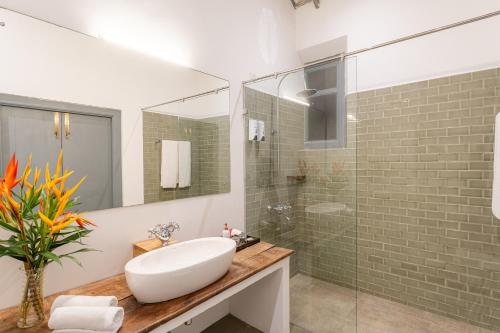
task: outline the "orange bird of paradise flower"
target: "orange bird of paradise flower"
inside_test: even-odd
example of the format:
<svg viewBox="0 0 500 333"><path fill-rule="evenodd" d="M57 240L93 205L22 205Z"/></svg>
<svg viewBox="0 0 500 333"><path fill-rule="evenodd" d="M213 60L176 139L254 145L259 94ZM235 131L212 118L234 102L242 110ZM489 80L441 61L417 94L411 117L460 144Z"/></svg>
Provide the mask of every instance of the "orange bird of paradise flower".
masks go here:
<svg viewBox="0 0 500 333"><path fill-rule="evenodd" d="M20 179L16 179L17 175L18 166L18 162L16 159L15 154L13 154L11 159L8 164L4 175L1 179L2 186L4 191L8 193L10 196L12 188L13 188L22 180Z"/></svg>

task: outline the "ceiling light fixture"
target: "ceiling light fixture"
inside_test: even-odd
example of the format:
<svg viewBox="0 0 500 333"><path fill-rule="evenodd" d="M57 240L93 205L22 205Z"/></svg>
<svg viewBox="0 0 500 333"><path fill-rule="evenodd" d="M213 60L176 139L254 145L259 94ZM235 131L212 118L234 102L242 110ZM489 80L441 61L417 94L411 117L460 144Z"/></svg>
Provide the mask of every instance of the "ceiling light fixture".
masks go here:
<svg viewBox="0 0 500 333"><path fill-rule="evenodd" d="M166 30L164 25L158 26L157 21L145 22L142 16L137 13L132 13L125 10L109 18L103 15L95 17L92 23L92 35L105 41L149 55L171 63L177 65L190 68L191 64L187 45L183 39L183 35L172 27ZM142 24L132 25L129 22L142 22Z"/></svg>

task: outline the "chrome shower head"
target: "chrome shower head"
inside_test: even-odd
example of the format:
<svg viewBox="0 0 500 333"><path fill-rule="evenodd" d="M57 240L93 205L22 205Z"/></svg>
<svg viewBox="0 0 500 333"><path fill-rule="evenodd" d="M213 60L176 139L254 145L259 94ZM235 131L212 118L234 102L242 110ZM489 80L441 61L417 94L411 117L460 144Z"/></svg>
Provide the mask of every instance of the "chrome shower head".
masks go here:
<svg viewBox="0 0 500 333"><path fill-rule="evenodd" d="M318 91L317 89L304 89L296 94L297 97L304 98L309 98L315 95Z"/></svg>
<svg viewBox="0 0 500 333"><path fill-rule="evenodd" d="M320 6L320 0L291 0L293 7L296 9L310 2L313 2L317 10Z"/></svg>

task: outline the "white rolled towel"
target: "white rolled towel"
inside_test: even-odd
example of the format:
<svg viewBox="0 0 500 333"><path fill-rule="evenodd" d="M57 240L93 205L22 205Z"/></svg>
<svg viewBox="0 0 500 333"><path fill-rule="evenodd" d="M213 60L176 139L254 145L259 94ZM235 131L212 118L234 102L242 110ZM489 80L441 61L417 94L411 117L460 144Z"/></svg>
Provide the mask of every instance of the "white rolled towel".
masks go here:
<svg viewBox="0 0 500 333"><path fill-rule="evenodd" d="M89 307L98 306L118 306L118 299L114 296L97 296L75 295L61 295L56 298L52 304L50 313L52 314L55 309L61 307L86 306L91 306Z"/></svg>
<svg viewBox="0 0 500 333"><path fill-rule="evenodd" d="M73 306L71 307L62 307L56 308L50 317L48 324L49 328L55 330L84 330L106 332L116 332L122 325L124 317L124 311L122 307L103 307L96 306L92 307L82 306Z"/></svg>

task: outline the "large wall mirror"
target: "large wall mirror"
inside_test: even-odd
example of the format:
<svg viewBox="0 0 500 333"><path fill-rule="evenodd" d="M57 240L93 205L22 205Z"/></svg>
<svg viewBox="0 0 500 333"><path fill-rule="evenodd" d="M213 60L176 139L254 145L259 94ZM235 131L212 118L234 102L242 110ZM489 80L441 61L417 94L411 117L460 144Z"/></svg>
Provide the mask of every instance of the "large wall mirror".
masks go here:
<svg viewBox="0 0 500 333"><path fill-rule="evenodd" d="M79 192L82 212L227 192L230 190L229 133L229 83L224 79L127 49L101 39L83 35L4 9L0 9L1 18L5 24L0 27L0 44L5 46L0 53L0 150L0 173L3 173L11 155L16 153L21 171L29 155L33 156L33 165L43 168L47 162L54 167L59 151L63 150L63 167L75 171L75 181L84 176L88 176Z"/></svg>
<svg viewBox="0 0 500 333"><path fill-rule="evenodd" d="M143 140L144 162L144 199L146 203L228 192L230 188L229 129L229 88L227 80L214 79L198 85L192 85L198 89L193 90L193 94L143 108Z"/></svg>

